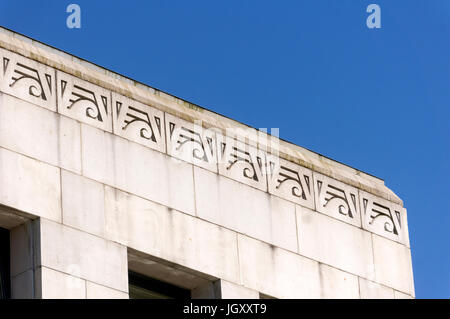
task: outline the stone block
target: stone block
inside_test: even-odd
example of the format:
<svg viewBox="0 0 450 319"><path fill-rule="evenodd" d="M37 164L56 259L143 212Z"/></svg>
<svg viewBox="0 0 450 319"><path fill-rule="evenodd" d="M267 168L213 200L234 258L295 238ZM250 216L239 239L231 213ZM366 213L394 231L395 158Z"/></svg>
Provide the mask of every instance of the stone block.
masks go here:
<svg viewBox="0 0 450 319"><path fill-rule="evenodd" d="M242 235L238 235L239 260L241 279L242 284L246 287L277 298L321 298L321 293L319 264L315 261L290 252Z"/></svg>
<svg viewBox="0 0 450 319"><path fill-rule="evenodd" d="M128 291L127 251L126 247L113 242L45 219L41 219L41 230L40 234L41 248L41 265L70 275L79 278L87 280L109 287L126 292Z"/></svg>
<svg viewBox="0 0 450 319"><path fill-rule="evenodd" d="M56 112L55 76L55 70L52 68L40 63L12 52L0 48L0 59L1 63L0 82L0 91L6 93L24 100L50 110Z"/></svg>
<svg viewBox="0 0 450 319"><path fill-rule="evenodd" d="M200 123L192 123L178 118L166 113L165 117L167 140L167 153L172 156L214 172L218 172L217 161L217 156L216 135L214 131L203 128Z"/></svg>
<svg viewBox="0 0 450 319"><path fill-rule="evenodd" d="M412 268L411 254L410 249L403 245L388 239L376 235L372 235L373 239L374 260L376 280L375 281L400 291L404 293L414 295L414 286Z"/></svg>
<svg viewBox="0 0 450 319"><path fill-rule="evenodd" d="M103 184L69 172L62 169L61 173L62 193L62 204L63 224L103 237L105 232L104 199L104 188Z"/></svg>
<svg viewBox="0 0 450 319"><path fill-rule="evenodd" d="M303 206L314 209L314 196L312 171L306 168L283 159L272 155L267 155L268 187L269 193L270 193Z"/></svg>
<svg viewBox="0 0 450 319"><path fill-rule="evenodd" d="M194 167L195 192L196 198L197 216L219 225L222 225L238 232L284 248L293 251L297 252L297 242L295 212L295 204L243 184L207 171L201 168Z"/></svg>
<svg viewBox="0 0 450 319"><path fill-rule="evenodd" d="M105 207L108 235L112 240L117 241L129 247L152 256L219 278L223 278L230 281L237 282L239 277L236 234L229 230L191 216L170 209L166 207L120 191L106 186L105 191Z"/></svg>
<svg viewBox="0 0 450 319"><path fill-rule="evenodd" d="M60 173L60 169L44 163L7 150L0 147L0 203L5 205L27 213L57 221L61 221L61 208Z"/></svg>
<svg viewBox="0 0 450 319"><path fill-rule="evenodd" d="M362 223L362 227L367 230L376 234L406 245L409 246L409 242L406 215L406 210L399 205L384 199L360 190L359 193L360 195Z"/></svg>
<svg viewBox="0 0 450 319"><path fill-rule="evenodd" d="M83 175L92 179L165 205L189 214L195 215L194 189L192 165L176 159L138 144L82 124L82 147Z"/></svg>
<svg viewBox="0 0 450 319"><path fill-rule="evenodd" d="M310 210L303 207L297 206L297 222L299 245L299 253L305 256L359 276L369 279L373 277L373 258L371 237L370 233L361 229L327 216Z"/></svg>
<svg viewBox="0 0 450 319"><path fill-rule="evenodd" d="M414 299L411 295L405 294L401 292L397 291L394 291L395 300L396 299Z"/></svg>
<svg viewBox="0 0 450 319"><path fill-rule="evenodd" d="M113 92L112 97L113 125L114 134L123 137L132 141L159 151L161 152L165 152L165 148L164 113L157 109Z"/></svg>
<svg viewBox="0 0 450 319"><path fill-rule="evenodd" d="M101 87L58 70L57 73L57 90L58 94L57 99L59 113L82 122L112 133L112 120L111 97L111 92Z"/></svg>
<svg viewBox="0 0 450 319"><path fill-rule="evenodd" d="M316 210L321 213L325 214L340 220L358 227L361 227L361 217L359 204L358 189L321 174L315 172L313 173L315 194Z"/></svg>
<svg viewBox="0 0 450 319"><path fill-rule="evenodd" d="M0 94L0 146L45 162L55 166L59 166L78 173L81 171L81 150L80 125L75 121L16 98L5 94Z"/></svg>
<svg viewBox="0 0 450 319"><path fill-rule="evenodd" d="M60 116L58 125L59 129L58 137L59 141L57 148L59 151L59 158L58 165L62 168L76 173L81 174L81 132L80 123L69 118L68 117Z"/></svg>
<svg viewBox="0 0 450 319"><path fill-rule="evenodd" d="M359 292L358 277L354 275L342 271L324 264L320 264L321 295L322 298L329 299L358 299L360 295L359 296Z"/></svg>
<svg viewBox="0 0 450 319"><path fill-rule="evenodd" d="M129 299L128 293L127 293L117 290L100 285L94 283L87 280L86 285L86 298L89 299Z"/></svg>
<svg viewBox="0 0 450 319"><path fill-rule="evenodd" d="M383 285L361 278L359 278L359 282L360 292L361 299L393 299L394 297L394 291L393 289Z"/></svg>
<svg viewBox="0 0 450 319"><path fill-rule="evenodd" d="M249 289L240 285L223 280L219 280L221 281L218 281L220 288L220 293L221 299L259 299L259 292L251 289Z"/></svg>
<svg viewBox="0 0 450 319"><path fill-rule="evenodd" d="M267 191L267 179L265 165L265 153L252 146L227 136L216 134L218 151L218 164L219 174L235 180L263 191Z"/></svg>

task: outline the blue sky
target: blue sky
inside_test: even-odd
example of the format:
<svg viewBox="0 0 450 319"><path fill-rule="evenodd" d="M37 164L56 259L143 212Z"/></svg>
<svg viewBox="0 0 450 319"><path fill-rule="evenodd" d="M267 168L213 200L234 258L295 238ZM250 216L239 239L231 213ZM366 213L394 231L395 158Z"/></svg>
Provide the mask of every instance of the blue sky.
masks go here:
<svg viewBox="0 0 450 319"><path fill-rule="evenodd" d="M257 128L280 128L280 137L379 177L404 200L408 213L416 291L417 298L450 298L450 216L449 212L450 176L450 0L366 0L249 1L242 0L140 1L42 0L38 1L4 0L0 2L0 25L11 29L214 111ZM66 6L75 2L81 6L82 25L80 30L66 28ZM371 2L381 6L381 29L368 29L366 25L366 8Z"/></svg>

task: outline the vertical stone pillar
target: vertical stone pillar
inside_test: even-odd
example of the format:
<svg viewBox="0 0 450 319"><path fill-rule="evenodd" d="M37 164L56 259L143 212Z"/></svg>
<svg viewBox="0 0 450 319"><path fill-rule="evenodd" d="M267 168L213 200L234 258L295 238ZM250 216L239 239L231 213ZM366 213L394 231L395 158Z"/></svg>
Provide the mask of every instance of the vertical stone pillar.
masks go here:
<svg viewBox="0 0 450 319"><path fill-rule="evenodd" d="M76 299L93 298L97 299L106 298L128 298L128 282L127 247L64 225L42 218L28 222L11 230L11 260L12 298L41 298L45 299L64 298Z"/></svg>
<svg viewBox="0 0 450 319"><path fill-rule="evenodd" d="M14 299L29 299L36 298L36 279L35 275L38 267L39 253L39 247L38 232L39 220L30 220L10 230L10 235L11 285L11 297Z"/></svg>

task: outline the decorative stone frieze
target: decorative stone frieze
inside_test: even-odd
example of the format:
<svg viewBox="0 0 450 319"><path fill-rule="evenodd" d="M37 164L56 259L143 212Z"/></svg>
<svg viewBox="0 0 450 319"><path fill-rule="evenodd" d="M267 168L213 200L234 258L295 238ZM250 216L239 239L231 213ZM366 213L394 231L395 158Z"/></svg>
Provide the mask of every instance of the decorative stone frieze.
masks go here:
<svg viewBox="0 0 450 319"><path fill-rule="evenodd" d="M217 172L217 156L216 135L214 131L202 128L201 123L192 123L175 117L166 113L165 117L167 145L167 154L179 159L183 160L209 170L213 172Z"/></svg>
<svg viewBox="0 0 450 319"><path fill-rule="evenodd" d="M363 191L359 191L362 220L362 228L379 235L406 245L409 244L406 222L406 212L404 208L399 205L386 200Z"/></svg>
<svg viewBox="0 0 450 319"><path fill-rule="evenodd" d="M1 63L0 82L0 90L5 93L9 94L53 111L56 111L55 78L55 70L45 65L19 55L0 48L0 59Z"/></svg>
<svg viewBox="0 0 450 319"><path fill-rule="evenodd" d="M218 146L219 174L259 189L265 191L267 190L267 184L265 170L265 153L252 146L228 136L218 135L217 136Z"/></svg>
<svg viewBox="0 0 450 319"><path fill-rule="evenodd" d="M111 92L98 86L63 72L57 71L58 112L64 115L112 133Z"/></svg>
<svg viewBox="0 0 450 319"><path fill-rule="evenodd" d="M275 132L271 135L136 82L14 33L0 27L0 227L11 229L11 293L16 298L97 298L128 297L128 270L192 290L191 296L200 296L202 287L220 289L221 297L292 298L383 298L415 297L406 211L401 201L380 179L280 139Z"/></svg>
<svg viewBox="0 0 450 319"><path fill-rule="evenodd" d="M213 128L205 129L201 122L190 122L156 108L79 78L13 52L0 48L0 91L5 93L95 127L200 167L281 198L324 214L390 239L409 246L408 232L406 221L406 210L400 205L361 190L347 184L266 152L249 143L236 129L226 128L236 134L223 134L223 130Z"/></svg>
<svg viewBox="0 0 450 319"><path fill-rule="evenodd" d="M164 116L164 112L113 92L112 97L113 123L113 128L114 134L125 138L164 153L165 151Z"/></svg>
<svg viewBox="0 0 450 319"><path fill-rule="evenodd" d="M272 155L267 155L268 187L269 193L294 202L300 205L313 209L314 207L313 180L312 177L312 171L299 165L293 163Z"/></svg>
<svg viewBox="0 0 450 319"><path fill-rule="evenodd" d="M317 211L333 217L361 228L361 220L359 204L358 190L355 188L321 174L315 172L313 173L314 181L315 199Z"/></svg>

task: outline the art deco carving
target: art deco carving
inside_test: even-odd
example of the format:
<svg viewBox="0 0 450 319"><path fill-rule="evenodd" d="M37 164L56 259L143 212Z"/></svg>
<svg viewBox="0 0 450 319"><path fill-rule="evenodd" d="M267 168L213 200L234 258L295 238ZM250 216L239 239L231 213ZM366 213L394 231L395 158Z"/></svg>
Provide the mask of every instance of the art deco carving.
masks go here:
<svg viewBox="0 0 450 319"><path fill-rule="evenodd" d="M118 94L112 92L113 126L114 135L115 134L130 140L159 151L165 152L164 117L164 113L161 111L154 108Z"/></svg>
<svg viewBox="0 0 450 319"><path fill-rule="evenodd" d="M53 111L56 111L55 82L55 71L51 68L32 60L16 54L0 49L0 59L1 63L0 80L0 90L4 92Z"/></svg>
<svg viewBox="0 0 450 319"><path fill-rule="evenodd" d="M359 191L360 197L360 202L362 218L362 226L363 228L379 235L396 241L404 244L408 244L408 236L405 225L406 225L406 216L404 208L396 204L363 191Z"/></svg>
<svg viewBox="0 0 450 319"><path fill-rule="evenodd" d="M98 86L59 71L57 71L58 108L58 112L64 115L68 116L96 127L107 131L112 132L111 103L111 92Z"/></svg>
<svg viewBox="0 0 450 319"><path fill-rule="evenodd" d="M264 191L267 191L267 184L265 170L265 153L252 146L249 145L230 137L217 134L219 173L220 174Z"/></svg>
<svg viewBox="0 0 450 319"><path fill-rule="evenodd" d="M268 184L269 193L309 208L314 210L313 184L312 171L299 165L277 157L272 155L267 155L267 162Z"/></svg>
<svg viewBox="0 0 450 319"><path fill-rule="evenodd" d="M284 199L306 207L400 243L409 245L406 215L406 210L399 205L361 190L278 157L268 154L234 137L224 135L218 130L203 128L201 124L186 121L139 102L63 72L59 71L33 60L0 48L0 90L5 93L96 127L185 161Z"/></svg>
<svg viewBox="0 0 450 319"><path fill-rule="evenodd" d="M361 220L359 204L358 191L357 189L331 178L315 172L313 174L314 182L316 209L318 211L353 225L361 227Z"/></svg>
<svg viewBox="0 0 450 319"><path fill-rule="evenodd" d="M200 123L195 124L191 122L188 122L165 113L165 117L167 140L167 153L172 156L196 165L214 172L217 172L217 158L216 137L214 131L203 128Z"/></svg>

